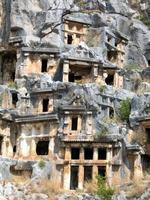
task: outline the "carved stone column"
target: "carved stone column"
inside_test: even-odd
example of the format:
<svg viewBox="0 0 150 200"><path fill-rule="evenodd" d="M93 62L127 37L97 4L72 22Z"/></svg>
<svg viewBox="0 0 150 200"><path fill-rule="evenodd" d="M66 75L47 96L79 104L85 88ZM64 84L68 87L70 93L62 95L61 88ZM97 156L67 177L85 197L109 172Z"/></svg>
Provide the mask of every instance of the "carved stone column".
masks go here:
<svg viewBox="0 0 150 200"><path fill-rule="evenodd" d="M69 61L64 61L63 68L63 82L68 82L69 80Z"/></svg>
<svg viewBox="0 0 150 200"><path fill-rule="evenodd" d="M71 158L71 152L69 151L71 151L70 147L66 147L65 152L65 162L66 162L64 166L64 174L63 181L64 179L63 183L64 182L63 186L64 184L64 189L69 190L70 188L70 174L71 168L69 162L69 161Z"/></svg>

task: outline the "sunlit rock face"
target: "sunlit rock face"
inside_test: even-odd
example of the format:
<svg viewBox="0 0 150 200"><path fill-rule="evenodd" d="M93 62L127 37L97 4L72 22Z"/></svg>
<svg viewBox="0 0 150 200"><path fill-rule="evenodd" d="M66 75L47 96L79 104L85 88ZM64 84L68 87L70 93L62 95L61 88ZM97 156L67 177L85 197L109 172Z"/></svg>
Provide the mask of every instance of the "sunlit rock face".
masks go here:
<svg viewBox="0 0 150 200"><path fill-rule="evenodd" d="M10 195L14 195L14 198L47 199L49 194L44 195L42 191L45 179L51 182L56 179L56 185L58 189L71 190L81 190L88 192L85 186L88 181L96 181L97 175L104 176L108 186L118 186L123 192L118 196L114 196L114 199L126 199L129 195L129 183L140 182L146 178L145 174L149 172L150 154L150 79L150 42L149 1L108 0L81 0L29 0L25 1L15 0L1 0L0 5L0 156L0 162L3 167L0 170L0 180L4 181L8 179L11 181L19 176L29 180L27 192L21 192L26 185L20 187L11 183L0 185L0 189L6 198ZM58 199L90 199L97 200L100 198L86 194L71 196L65 194L58 196ZM29 189L33 186L38 188L41 183L41 193L37 194L37 189L32 195ZM147 191L142 195L149 195Z"/></svg>

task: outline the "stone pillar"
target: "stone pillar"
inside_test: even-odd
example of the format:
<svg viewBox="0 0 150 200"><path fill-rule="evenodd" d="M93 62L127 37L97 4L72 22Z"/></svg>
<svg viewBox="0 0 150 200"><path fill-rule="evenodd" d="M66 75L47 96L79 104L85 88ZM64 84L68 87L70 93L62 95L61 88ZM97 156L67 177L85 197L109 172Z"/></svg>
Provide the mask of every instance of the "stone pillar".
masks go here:
<svg viewBox="0 0 150 200"><path fill-rule="evenodd" d="M114 86L118 88L122 88L123 86L123 77L118 75L118 73L115 73L114 80Z"/></svg>
<svg viewBox="0 0 150 200"><path fill-rule="evenodd" d="M84 148L82 146L80 149L80 154L79 158L81 162L84 162Z"/></svg>
<svg viewBox="0 0 150 200"><path fill-rule="evenodd" d="M55 144L54 137L51 137L49 143L49 157L51 157L51 159L54 153L54 148Z"/></svg>
<svg viewBox="0 0 150 200"><path fill-rule="evenodd" d="M135 155L134 168L134 179L137 180L141 180L139 179L143 178L142 164L140 163L142 163L141 160L141 155L139 154L137 155Z"/></svg>
<svg viewBox="0 0 150 200"><path fill-rule="evenodd" d="M84 168L83 164L84 160L84 149L85 148L81 147L80 152L80 163L79 167L78 182L78 188L82 190L83 189L84 181Z"/></svg>
<svg viewBox="0 0 150 200"><path fill-rule="evenodd" d="M71 158L71 152L69 151L71 151L70 147L66 147L65 152L65 160L66 164L64 166L64 175L63 180L64 184L62 185L64 185L64 189L67 190L71 189L70 188L70 179L71 173L70 175L71 171L71 168L69 162L69 161Z"/></svg>
<svg viewBox="0 0 150 200"><path fill-rule="evenodd" d="M106 158L108 162L106 168L106 172L107 182L110 186L112 183L112 166L111 162L112 158L112 148L107 148L107 157Z"/></svg>
<svg viewBox="0 0 150 200"><path fill-rule="evenodd" d="M78 182L78 188L82 190L83 189L84 181L84 168L83 164L80 164L79 167Z"/></svg>
<svg viewBox="0 0 150 200"><path fill-rule="evenodd" d="M82 40L85 41L85 36L87 33L87 25L83 25L83 36Z"/></svg>
<svg viewBox="0 0 150 200"><path fill-rule="evenodd" d="M30 155L33 156L37 156L36 151L36 143L35 139L31 139L31 146Z"/></svg>
<svg viewBox="0 0 150 200"><path fill-rule="evenodd" d="M93 175L93 180L96 181L97 179L96 178L98 174L98 166L94 164L93 167L93 173L92 177ZM94 147L93 158L94 161L98 160L98 148L96 147Z"/></svg>
<svg viewBox="0 0 150 200"><path fill-rule="evenodd" d="M20 141L20 156L25 157L29 157L30 155L30 147L28 143L26 138L21 138Z"/></svg>
<svg viewBox="0 0 150 200"><path fill-rule="evenodd" d="M95 81L98 76L98 66L99 65L95 64L93 70L93 77Z"/></svg>
<svg viewBox="0 0 150 200"><path fill-rule="evenodd" d="M86 125L86 129L87 135L92 135L93 128L92 125L92 113L90 112L86 113L88 114L87 119Z"/></svg>
<svg viewBox="0 0 150 200"><path fill-rule="evenodd" d="M69 61L64 61L63 68L63 79L62 77L63 81L64 82L68 82L69 80Z"/></svg>
<svg viewBox="0 0 150 200"><path fill-rule="evenodd" d="M23 59L24 59L22 66L19 67L21 67L20 72L21 75L24 76L22 75L27 75L27 68L29 56L29 53L24 53Z"/></svg>
<svg viewBox="0 0 150 200"><path fill-rule="evenodd" d="M6 142L7 140L5 135L2 142L1 150L2 148L2 156L5 156L3 157L7 156L7 147Z"/></svg>
<svg viewBox="0 0 150 200"><path fill-rule="evenodd" d="M78 125L77 123L78 127L77 128L78 132L82 130L82 119L80 115L78 117Z"/></svg>
<svg viewBox="0 0 150 200"><path fill-rule="evenodd" d="M9 157L13 157L13 148L12 144L10 140L10 137L7 137L6 146L7 144L7 156Z"/></svg>
<svg viewBox="0 0 150 200"><path fill-rule="evenodd" d="M22 62L22 58L21 51L19 50L17 50L17 58L16 67L15 74L15 78L19 78L22 74L21 67Z"/></svg>

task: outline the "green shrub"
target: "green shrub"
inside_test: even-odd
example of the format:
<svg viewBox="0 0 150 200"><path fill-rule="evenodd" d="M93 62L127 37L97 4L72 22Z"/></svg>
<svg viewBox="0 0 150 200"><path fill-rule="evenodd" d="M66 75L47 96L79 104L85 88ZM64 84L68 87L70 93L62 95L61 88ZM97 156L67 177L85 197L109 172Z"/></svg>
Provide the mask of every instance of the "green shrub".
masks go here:
<svg viewBox="0 0 150 200"><path fill-rule="evenodd" d="M132 63L128 64L126 67L125 65L125 69L132 71L137 71L141 70L141 68L138 64L134 63Z"/></svg>
<svg viewBox="0 0 150 200"><path fill-rule="evenodd" d="M101 129L97 134L96 132L95 139L99 139L101 137L106 136L109 132L108 133L108 128L103 125L101 125Z"/></svg>
<svg viewBox="0 0 150 200"><path fill-rule="evenodd" d="M99 90L102 94L106 88L106 85L101 85L99 86Z"/></svg>
<svg viewBox="0 0 150 200"><path fill-rule="evenodd" d="M106 186L106 182L104 177L98 176L97 177L97 189L96 194L100 197L101 197L102 200L111 200L112 198L113 193L114 195L114 189L112 187L108 186Z"/></svg>
<svg viewBox="0 0 150 200"><path fill-rule="evenodd" d="M85 6L86 4L87 3L82 0L75 0L74 3L76 4L81 8Z"/></svg>
<svg viewBox="0 0 150 200"><path fill-rule="evenodd" d="M127 121L129 120L129 117L131 109L131 99L127 98L126 100L122 100L121 103L119 110L119 117L122 119L120 120Z"/></svg>
<svg viewBox="0 0 150 200"><path fill-rule="evenodd" d="M148 25L149 30L150 28L150 19L146 16L144 15L140 15L138 18L139 20L143 22L147 27Z"/></svg>
<svg viewBox="0 0 150 200"><path fill-rule="evenodd" d="M38 163L39 168L42 169L45 167L45 161L44 160L40 160Z"/></svg>
<svg viewBox="0 0 150 200"><path fill-rule="evenodd" d="M17 85L14 81L10 81L8 82L7 83L8 87L11 88L17 89Z"/></svg>

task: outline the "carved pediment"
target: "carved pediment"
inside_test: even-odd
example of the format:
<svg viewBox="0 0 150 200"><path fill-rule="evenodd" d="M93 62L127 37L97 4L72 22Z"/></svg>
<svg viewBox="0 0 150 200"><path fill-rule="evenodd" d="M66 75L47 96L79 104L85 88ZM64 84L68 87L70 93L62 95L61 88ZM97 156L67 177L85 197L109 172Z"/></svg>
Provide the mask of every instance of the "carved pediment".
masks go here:
<svg viewBox="0 0 150 200"><path fill-rule="evenodd" d="M82 59L80 58L85 59L91 59L98 60L98 55L93 51L83 42L81 42L77 47L73 48L67 53L64 54L66 58L71 58L69 57L73 58L77 58Z"/></svg>
<svg viewBox="0 0 150 200"><path fill-rule="evenodd" d="M73 110L75 111L76 110L86 110L86 103L83 95L75 92L73 92L70 96L70 98L65 99L65 98L63 99L61 104L60 107L62 110L71 110L69 111Z"/></svg>

